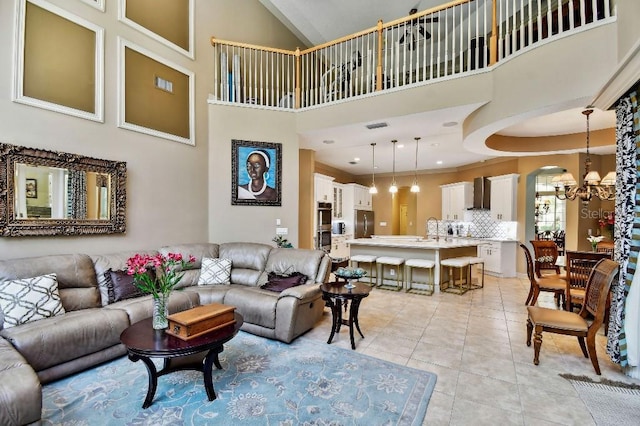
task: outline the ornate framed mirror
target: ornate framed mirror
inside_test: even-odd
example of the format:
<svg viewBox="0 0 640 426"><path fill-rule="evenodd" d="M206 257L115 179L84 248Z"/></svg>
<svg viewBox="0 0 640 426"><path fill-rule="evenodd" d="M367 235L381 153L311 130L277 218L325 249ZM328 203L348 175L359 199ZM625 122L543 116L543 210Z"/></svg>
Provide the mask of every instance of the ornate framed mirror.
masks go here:
<svg viewBox="0 0 640 426"><path fill-rule="evenodd" d="M57 152L0 143L0 236L7 237L125 233L126 228L126 163L93 158L69 153Z"/></svg>

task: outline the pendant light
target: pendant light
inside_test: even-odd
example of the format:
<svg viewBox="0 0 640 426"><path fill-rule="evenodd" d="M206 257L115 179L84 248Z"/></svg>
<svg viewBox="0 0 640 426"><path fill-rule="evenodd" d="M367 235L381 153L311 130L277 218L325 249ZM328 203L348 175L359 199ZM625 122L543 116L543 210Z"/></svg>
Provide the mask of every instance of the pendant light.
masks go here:
<svg viewBox="0 0 640 426"><path fill-rule="evenodd" d="M369 193L372 194L377 194L378 192L377 188L375 184L375 149L376 143L371 143L372 149L372 183L370 188L369 189Z"/></svg>
<svg viewBox="0 0 640 426"><path fill-rule="evenodd" d="M397 140L392 140L393 148L393 176L392 183L389 189L390 193L394 194L398 192L398 189L395 178L395 166L396 146Z"/></svg>
<svg viewBox="0 0 640 426"><path fill-rule="evenodd" d="M420 188L417 181L417 172L418 150L418 141L422 138L418 137L415 137L416 144L415 155L415 157L414 180L409 192L416 193L420 192Z"/></svg>

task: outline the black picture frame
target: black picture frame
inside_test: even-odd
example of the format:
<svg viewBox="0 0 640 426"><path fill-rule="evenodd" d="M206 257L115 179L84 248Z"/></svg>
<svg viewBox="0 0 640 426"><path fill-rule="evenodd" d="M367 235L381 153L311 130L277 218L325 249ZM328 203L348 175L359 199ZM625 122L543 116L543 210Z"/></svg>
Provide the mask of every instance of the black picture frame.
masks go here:
<svg viewBox="0 0 640 426"><path fill-rule="evenodd" d="M36 198L38 197L37 188L37 180L35 179L26 179L25 182L26 185L25 190L25 194L26 198Z"/></svg>
<svg viewBox="0 0 640 426"><path fill-rule="evenodd" d="M282 183L282 144L275 143L239 140L232 139L232 194L231 205L262 206L281 206ZM254 169L258 174L254 179L250 176L246 162L251 155L254 160ZM262 181L262 185L254 191L251 187L253 180ZM262 168L266 169L266 172L259 173Z"/></svg>

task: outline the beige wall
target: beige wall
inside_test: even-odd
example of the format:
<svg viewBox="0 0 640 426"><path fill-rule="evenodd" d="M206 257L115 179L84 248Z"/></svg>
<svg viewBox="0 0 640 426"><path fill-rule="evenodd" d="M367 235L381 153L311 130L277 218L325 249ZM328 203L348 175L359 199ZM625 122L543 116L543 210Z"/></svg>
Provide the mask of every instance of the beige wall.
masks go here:
<svg viewBox="0 0 640 426"><path fill-rule="evenodd" d="M278 227L288 228L289 232L286 237L294 246L298 248L299 160L299 146L295 128L295 114L287 111L277 111L220 105L210 105L209 110L210 135L209 172L209 240L217 242L248 241L272 244L271 240L276 236L276 220L280 219L281 223ZM231 139L277 143L282 143L282 207L231 206Z"/></svg>
<svg viewBox="0 0 640 426"><path fill-rule="evenodd" d="M213 88L213 64L210 37L214 35L243 42L257 42L291 50L302 44L256 1L219 0L195 2L195 61L118 22L118 2L109 0L104 13L80 1L50 0L53 4L105 28L105 123L99 123L11 102L15 13L15 1L0 1L0 141L31 147L74 153L93 157L127 162L127 233L105 236L0 238L0 258L14 258L57 253L102 253L124 250L156 248L162 245L185 242L209 241L210 202L214 213L230 211L230 196L210 200L210 192L219 185L226 191L230 190L228 181L211 180L209 172L209 108L206 101ZM195 147L119 128L116 124L117 113L118 35L195 73ZM269 232L260 236L263 223L244 217L236 226L247 231L236 235L251 241L269 241L275 224L269 220ZM297 146L285 148L285 191L298 186L286 173L293 170L297 179L297 153ZM294 217L287 225L295 230L297 219L297 195L291 197L287 191L283 200L283 208ZM265 140L270 133L256 131L255 139ZM222 150L228 156L231 148ZM214 241L219 236L213 233Z"/></svg>
<svg viewBox="0 0 640 426"><path fill-rule="evenodd" d="M175 44L185 50L189 51L189 0L126 0L126 17Z"/></svg>

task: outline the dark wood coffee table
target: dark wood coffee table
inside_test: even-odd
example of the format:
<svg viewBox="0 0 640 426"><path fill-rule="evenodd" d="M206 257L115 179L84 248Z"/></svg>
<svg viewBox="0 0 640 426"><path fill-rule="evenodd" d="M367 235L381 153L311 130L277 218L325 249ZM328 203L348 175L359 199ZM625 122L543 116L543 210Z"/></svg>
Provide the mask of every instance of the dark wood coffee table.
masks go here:
<svg viewBox="0 0 640 426"><path fill-rule="evenodd" d="M120 339L127 349L129 359L134 362L141 360L145 365L149 374L148 391L142 408L146 409L151 405L157 388L157 378L176 371L187 370L194 370L203 372L205 389L209 400L213 401L216 397L212 381L212 363L219 369L222 369L217 355L223 351L223 344L232 339L238 332L243 323L243 317L236 311L235 316L235 323L188 340L184 340L166 333L162 330L154 330L152 326L152 319L150 318L135 323L122 332ZM172 365L172 359L197 354L208 350L203 360L176 365ZM163 368L158 372L151 358L164 358Z"/></svg>
<svg viewBox="0 0 640 426"><path fill-rule="evenodd" d="M362 300L369 295L371 288L370 286L360 282L352 282L356 286L350 289L345 287L348 282L332 282L330 283L325 283L320 286L324 299L332 311L332 329L327 344L331 343L335 335L340 329L343 324L349 326L350 340L352 349L355 349L354 332L354 325L362 338L365 338L359 326L358 319L359 306ZM347 308L347 304L350 304L348 319L343 319L342 314L342 307Z"/></svg>

